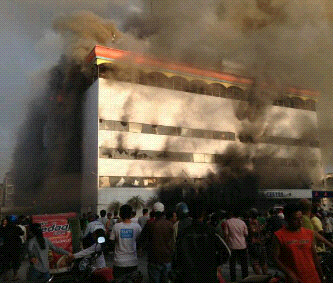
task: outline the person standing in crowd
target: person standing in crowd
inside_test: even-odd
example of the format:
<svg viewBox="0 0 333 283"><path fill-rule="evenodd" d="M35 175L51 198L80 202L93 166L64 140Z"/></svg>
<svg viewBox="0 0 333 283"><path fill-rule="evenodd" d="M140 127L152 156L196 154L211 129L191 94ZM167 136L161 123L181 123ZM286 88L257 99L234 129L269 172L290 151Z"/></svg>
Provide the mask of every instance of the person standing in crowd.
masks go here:
<svg viewBox="0 0 333 283"><path fill-rule="evenodd" d="M278 217L282 220L284 220L285 217L282 209L280 209L278 213Z"/></svg>
<svg viewBox="0 0 333 283"><path fill-rule="evenodd" d="M317 207L314 205L312 205L311 216L311 222L313 226L313 230L322 236L324 236L324 232L322 223L320 219L316 215L318 211ZM317 241L316 244L316 250L318 253L326 251L325 245L323 242Z"/></svg>
<svg viewBox="0 0 333 283"><path fill-rule="evenodd" d="M123 205L120 209L120 216L123 222L115 224L111 232L110 239L115 246L115 250L113 271L113 275L115 279L127 274L137 270L138 262L137 253L136 242L142 230L139 224L131 222L132 208L128 205Z"/></svg>
<svg viewBox="0 0 333 283"><path fill-rule="evenodd" d="M106 234L107 238L109 238L112 228L114 224L113 225L112 214L110 211L108 214L107 212L107 220L105 228L106 228Z"/></svg>
<svg viewBox="0 0 333 283"><path fill-rule="evenodd" d="M238 218L238 214L230 212L224 226L224 233L228 245L231 250L230 263L229 265L230 269L230 273L231 281L234 282L236 281L236 261L240 262L241 266L242 274L242 278L246 278L248 275L247 247L246 241L246 237L248 236L248 229L244 221Z"/></svg>
<svg viewBox="0 0 333 283"><path fill-rule="evenodd" d="M154 283L163 283L167 282L168 274L171 269L171 263L173 251L172 241L173 237L173 224L169 220L165 219L164 210L164 206L161 202L154 203L153 209L155 212L155 221L150 223L146 224L140 236L139 241L140 246L147 246L148 252L148 268L149 282Z"/></svg>
<svg viewBox="0 0 333 283"><path fill-rule="evenodd" d="M177 221L177 215L175 211L170 210L166 212L166 219L170 221L172 221L170 222L174 225Z"/></svg>
<svg viewBox="0 0 333 283"><path fill-rule="evenodd" d="M272 235L277 231L283 227L284 222L278 215L278 210L277 210L273 208L269 211L270 216L267 221L266 230L266 231Z"/></svg>
<svg viewBox="0 0 333 283"><path fill-rule="evenodd" d="M270 263L271 265L273 256L272 255L272 241L274 233L283 227L284 223L284 219L283 221L278 215L279 210L272 208L269 211L270 216L267 220L266 229L266 244L268 259L269 265Z"/></svg>
<svg viewBox="0 0 333 283"><path fill-rule="evenodd" d="M84 232L88 223L87 215L84 213L83 213L81 218L80 216L80 227L82 232Z"/></svg>
<svg viewBox="0 0 333 283"><path fill-rule="evenodd" d="M20 237L22 242L22 246L21 255L20 257L22 262L23 258L24 259L27 254L27 228L25 227L29 225L24 225L27 223L26 218L24 215L20 215L18 219L18 228L19 226L22 230L24 234Z"/></svg>
<svg viewBox="0 0 333 283"><path fill-rule="evenodd" d="M108 219L106 217L106 210L101 210L100 213L100 218L98 219L104 226L105 227L106 227L106 223Z"/></svg>
<svg viewBox="0 0 333 283"><path fill-rule="evenodd" d="M189 210L187 204L183 202L181 202L176 205L176 209L177 217L178 221L173 225L174 233L173 237L174 239L174 243L176 243L178 235L182 233L182 232L186 227L190 226L192 222L192 218L190 217L189 216Z"/></svg>
<svg viewBox="0 0 333 283"><path fill-rule="evenodd" d="M144 228L144 227L147 223L149 219L148 209L146 208L142 210L142 214L143 214L142 216L138 218L138 222L142 229Z"/></svg>
<svg viewBox="0 0 333 283"><path fill-rule="evenodd" d="M178 235L176 246L176 252L173 267L177 270L182 282L185 283L200 283L217 282L217 267L226 262L230 255L230 250L222 239L213 228L206 224L204 221L206 215L203 201L195 200L191 208L190 212L193 218L192 223L181 231Z"/></svg>
<svg viewBox="0 0 333 283"><path fill-rule="evenodd" d="M267 221L266 218L262 213L258 212L258 216L257 219L259 223L261 226L265 226Z"/></svg>
<svg viewBox="0 0 333 283"><path fill-rule="evenodd" d="M227 212L220 210L218 210L216 214L218 218L218 222L216 226L216 230L219 235L224 238L224 225L223 223L227 220L225 219L226 213Z"/></svg>
<svg viewBox="0 0 333 283"><path fill-rule="evenodd" d="M18 219L15 215L11 215L8 219L8 223L5 227L3 231L3 259L5 260L4 265L4 272L5 282L9 277L9 271L13 268L13 281L19 280L18 275L18 271L20 267L21 261L22 247L22 243L21 236L25 235L22 230L17 224Z"/></svg>
<svg viewBox="0 0 333 283"><path fill-rule="evenodd" d="M138 223L138 218L136 216L136 211L133 210L132 213L131 218L131 222L134 223Z"/></svg>
<svg viewBox="0 0 333 283"><path fill-rule="evenodd" d="M333 248L333 244L320 234L313 229L315 229L312 222L311 223L312 213L312 204L310 200L306 199L301 199L298 203L299 206L302 212L302 227L315 231L314 236L316 240L316 243L320 243L319 242L323 243L328 247Z"/></svg>
<svg viewBox="0 0 333 283"><path fill-rule="evenodd" d="M88 221L87 214L85 213L83 213L80 218L79 220L80 222L80 226L82 233L84 232L88 223Z"/></svg>
<svg viewBox="0 0 333 283"><path fill-rule="evenodd" d="M112 218L113 220L113 226L117 223L119 222L118 210L114 210L114 217Z"/></svg>
<svg viewBox="0 0 333 283"><path fill-rule="evenodd" d="M5 219L2 219L1 224L1 228L5 228L6 227L8 223L8 219L7 218L3 218Z"/></svg>
<svg viewBox="0 0 333 283"><path fill-rule="evenodd" d="M104 225L97 219L96 218L94 214L89 214L88 216L88 220L89 222L84 232L83 237L83 248L87 248L91 246L94 242L92 235L94 231L95 231L98 229L103 229L104 231L106 230Z"/></svg>
<svg viewBox="0 0 333 283"><path fill-rule="evenodd" d="M22 215L20 217L19 215L18 222L18 227L20 227L24 233L21 237L22 243L23 246L26 242L27 238L27 231L25 225L23 225L26 217Z"/></svg>
<svg viewBox="0 0 333 283"><path fill-rule="evenodd" d="M257 209L253 208L250 210L249 227L248 226L249 233L249 237L248 246L250 258L254 272L258 275L263 274L268 274L267 255L265 241L264 226L260 224L257 218L258 213Z"/></svg>
<svg viewBox="0 0 333 283"><path fill-rule="evenodd" d="M306 199L301 199L299 202L300 207L302 214L302 226L305 228L312 230L314 230L313 223L312 225L311 218L311 214L312 204L310 200Z"/></svg>
<svg viewBox="0 0 333 283"><path fill-rule="evenodd" d="M4 270L5 260L4 240L4 232L5 228L7 225L7 219L5 218L3 219L2 219L0 227L0 275L2 275Z"/></svg>
<svg viewBox="0 0 333 283"><path fill-rule="evenodd" d="M302 227L302 215L301 208L295 204L288 204L284 209L285 220L287 225L276 232L273 239L273 253L274 259L277 264L278 268L286 274L287 283L317 283L326 282L323 274L315 247L315 239L313 231Z"/></svg>
<svg viewBox="0 0 333 283"><path fill-rule="evenodd" d="M332 213L328 212L329 213L325 212L323 224L324 224L324 229L325 237L327 240L332 241L333 231L333 220Z"/></svg>
<svg viewBox="0 0 333 283"><path fill-rule="evenodd" d="M156 221L155 220L155 212L152 210L149 214L149 221L148 219L147 223L152 222Z"/></svg>
<svg viewBox="0 0 333 283"><path fill-rule="evenodd" d="M37 223L33 223L29 229L33 236L29 241L28 246L28 252L30 263L30 265L27 277L28 280L35 282L39 280L47 280L51 278L49 271L49 262L48 257L49 249L59 254L68 255L69 257L73 257L73 255L67 251L61 248L54 245L48 238L44 238L42 230L41 225Z"/></svg>

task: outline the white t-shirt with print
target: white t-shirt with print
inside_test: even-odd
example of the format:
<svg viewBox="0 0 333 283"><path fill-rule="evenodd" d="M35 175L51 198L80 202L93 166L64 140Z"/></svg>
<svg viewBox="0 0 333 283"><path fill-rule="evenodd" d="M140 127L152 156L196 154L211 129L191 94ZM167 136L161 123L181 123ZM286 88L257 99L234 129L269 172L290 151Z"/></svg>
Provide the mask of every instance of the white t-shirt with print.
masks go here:
<svg viewBox="0 0 333 283"><path fill-rule="evenodd" d="M113 226L112 232L111 230L110 240L116 240L115 246L114 265L121 267L126 267L137 266L138 262L136 244L136 240L141 232L141 226L136 223L118 223Z"/></svg>

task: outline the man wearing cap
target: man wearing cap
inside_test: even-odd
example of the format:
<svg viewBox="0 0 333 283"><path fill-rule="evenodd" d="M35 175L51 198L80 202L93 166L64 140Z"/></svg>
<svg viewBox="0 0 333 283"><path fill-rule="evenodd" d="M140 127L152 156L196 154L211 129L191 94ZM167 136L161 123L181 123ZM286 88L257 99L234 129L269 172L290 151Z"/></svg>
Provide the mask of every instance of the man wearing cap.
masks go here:
<svg viewBox="0 0 333 283"><path fill-rule="evenodd" d="M153 209L155 213L155 221L149 222L145 225L140 237L139 242L139 246L146 246L148 251L148 270L149 278L150 282L156 283L167 282L168 274L171 269L172 252L172 248L173 226L172 222L166 219L164 213L164 206L161 202L154 203Z"/></svg>
<svg viewBox="0 0 333 283"><path fill-rule="evenodd" d="M183 230L192 224L192 219L193 218L189 217L189 210L187 204L183 202L181 202L176 205L176 212L178 220L174 225L173 228L174 229L173 236L174 246L176 242L178 237L182 232Z"/></svg>

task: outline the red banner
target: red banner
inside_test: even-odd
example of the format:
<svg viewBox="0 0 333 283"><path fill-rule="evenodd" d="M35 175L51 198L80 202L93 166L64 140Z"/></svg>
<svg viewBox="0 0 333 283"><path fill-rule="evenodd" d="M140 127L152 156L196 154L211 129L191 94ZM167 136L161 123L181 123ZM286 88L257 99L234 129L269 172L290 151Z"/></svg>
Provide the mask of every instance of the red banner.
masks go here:
<svg viewBox="0 0 333 283"><path fill-rule="evenodd" d="M42 215L38 215L32 216L32 220L35 224L40 222L44 237L48 238L53 244L66 250L72 253L72 234L69 227L68 218L76 217L76 213L63 213L65 214ZM62 272L64 271L65 263L63 259L63 255L59 255L53 252L49 252L50 271L51 273Z"/></svg>

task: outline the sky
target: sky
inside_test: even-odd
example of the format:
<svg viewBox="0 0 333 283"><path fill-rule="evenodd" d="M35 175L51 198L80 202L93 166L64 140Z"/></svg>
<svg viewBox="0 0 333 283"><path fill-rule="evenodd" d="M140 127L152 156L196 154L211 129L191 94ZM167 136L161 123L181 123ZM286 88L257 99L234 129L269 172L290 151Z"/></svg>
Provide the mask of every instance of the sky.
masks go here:
<svg viewBox="0 0 333 283"><path fill-rule="evenodd" d="M28 111L29 102L38 96L44 85L42 74L58 62L66 44L66 31L61 34L53 29L55 20L61 17L69 17L77 11L83 10L90 11L102 19L111 19L123 34L123 42L127 40L121 47L189 62L196 60L198 64L216 67L222 57L240 62L253 71L252 75L272 80L277 84L292 83L321 91L318 107L319 130L324 171L333 172L332 142L333 138L331 91L333 86L332 70L333 62L332 19L333 7L329 0L182 0L101 0L97 1L85 0L70 1L30 0L2 0L0 14L0 50L1 54L0 75L0 181L12 164L12 156L18 134Z"/></svg>

